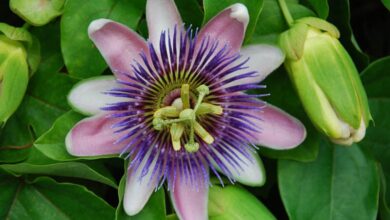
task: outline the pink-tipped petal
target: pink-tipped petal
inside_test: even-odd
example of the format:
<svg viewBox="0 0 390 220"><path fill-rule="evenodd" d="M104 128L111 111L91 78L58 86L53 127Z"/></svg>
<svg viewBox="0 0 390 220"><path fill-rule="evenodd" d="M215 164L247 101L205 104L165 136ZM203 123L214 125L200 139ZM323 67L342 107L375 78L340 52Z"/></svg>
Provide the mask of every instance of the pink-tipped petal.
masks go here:
<svg viewBox="0 0 390 220"><path fill-rule="evenodd" d="M239 161L240 167L234 166L226 160L226 158L222 156L217 152L215 151L216 154L219 155L219 159L222 161L226 168L229 173L225 173L217 164L214 164L214 167L219 171L223 173L227 176L231 175L232 178L237 181L246 185L253 186L262 186L265 182L266 177L264 167L262 162L260 158L256 153L252 152L248 152L249 158L240 153L236 149L231 149L234 153L236 155L234 156L240 158L235 161Z"/></svg>
<svg viewBox="0 0 390 220"><path fill-rule="evenodd" d="M156 50L159 50L158 45L159 45L160 37L162 31L166 31L169 29L172 34L175 27L182 29L182 21L180 15L176 6L173 0L147 0L146 9L146 18L148 26L149 34L149 39L156 48Z"/></svg>
<svg viewBox="0 0 390 220"><path fill-rule="evenodd" d="M108 116L103 114L99 114L92 117L86 118L80 121L71 129L67 135L66 140L66 146L67 150L71 155L78 156L95 156L102 155L119 154L124 146L121 144L113 144L118 139L118 135L114 134L111 127L116 121L107 117Z"/></svg>
<svg viewBox="0 0 390 220"><path fill-rule="evenodd" d="M261 112L257 112L263 120L261 121L256 121L261 129L261 132L257 133L256 136L257 137L254 141L256 144L275 149L290 149L295 147L302 143L306 137L306 130L303 124L297 119L290 115L284 111L272 105L268 104Z"/></svg>
<svg viewBox="0 0 390 220"><path fill-rule="evenodd" d="M171 198L175 209L179 219L186 220L208 220L208 187L207 185L198 189L196 189L185 181L181 181L180 178L176 178L174 188L171 192Z"/></svg>
<svg viewBox="0 0 390 220"><path fill-rule="evenodd" d="M95 44L101 53L111 69L117 77L123 79L123 73L131 74L131 65L134 59L138 59L140 51L148 51L147 45L144 39L142 38L136 33L123 25L108 19L99 19L92 21L88 28L89 37Z"/></svg>
<svg viewBox="0 0 390 220"><path fill-rule="evenodd" d="M208 36L211 39L218 39L219 43L219 47L222 47L226 44L231 48L232 52L239 52L245 35L246 28L248 24L249 20L249 15L246 6L240 3L236 3L221 12L209 21L201 30L199 34L199 40L201 40Z"/></svg>
<svg viewBox="0 0 390 220"><path fill-rule="evenodd" d="M156 185L157 179L152 176L153 172L156 162L156 160L153 161L148 170L146 174L142 173L143 169L149 158L150 152L145 157L141 163L137 170L132 170L128 171L125 190L124 198L123 203L124 209L127 214L131 216L138 214L143 208L149 199L154 190Z"/></svg>

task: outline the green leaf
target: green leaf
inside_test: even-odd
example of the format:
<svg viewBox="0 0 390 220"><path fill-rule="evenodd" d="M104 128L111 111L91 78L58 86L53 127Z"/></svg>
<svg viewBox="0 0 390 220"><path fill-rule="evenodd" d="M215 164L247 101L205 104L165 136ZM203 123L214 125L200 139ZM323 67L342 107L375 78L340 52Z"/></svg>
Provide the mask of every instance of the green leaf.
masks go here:
<svg viewBox="0 0 390 220"><path fill-rule="evenodd" d="M92 42L88 37L87 30L89 24L94 20L100 18L108 18L114 20L134 29L137 25L141 17L145 7L145 1L132 1L106 0L94 1L92 0L84 1L81 5L79 0L68 0L65 6L64 13L61 20L61 47L67 69L70 75L82 78L86 78L93 76L100 75L106 67L106 64L102 57L94 46Z"/></svg>
<svg viewBox="0 0 390 220"><path fill-rule="evenodd" d="M258 200L252 194L248 192L244 189L239 187L230 185L225 187L220 187L215 185L209 189L209 201L208 205L209 219L212 220L253 220L257 219L266 220L277 220L268 209Z"/></svg>
<svg viewBox="0 0 390 220"><path fill-rule="evenodd" d="M145 206L140 213L134 216L128 216L125 212L123 206L123 198L125 189L126 179L126 172L122 177L120 181L118 192L119 201L119 205L117 207L115 220L142 220L146 219L161 220L166 220L166 215L165 198L164 189L162 188L152 194ZM125 163L124 169L127 170L127 164Z"/></svg>
<svg viewBox="0 0 390 220"><path fill-rule="evenodd" d="M41 60L39 66L39 71L47 73L55 73L59 72L64 65L62 58L61 50L60 45L60 22L57 20L46 25L42 27L34 27L30 29L32 35L37 37L41 44Z"/></svg>
<svg viewBox="0 0 390 220"><path fill-rule="evenodd" d="M259 17L258 22L255 28L252 42L254 43L267 42L276 43L276 38L277 40L279 34L284 31L288 29L287 24L283 16L280 8L278 4L277 0L264 0L264 4L263 9ZM314 16L314 13L309 9L299 4L295 1L287 1L288 8L294 19L298 19L298 18L310 16Z"/></svg>
<svg viewBox="0 0 390 220"><path fill-rule="evenodd" d="M390 98L390 91L387 85L390 85L390 76L389 72L390 66L390 56L388 56L377 60L371 63L370 64L361 74L363 83L366 89L367 94L369 97L382 98Z"/></svg>
<svg viewBox="0 0 390 220"><path fill-rule="evenodd" d="M205 24L212 18L217 15L221 11L235 3L241 3L245 5L248 9L250 19L246 32L245 40L246 42L250 40L256 26L261 11L263 7L263 0L221 0L217 1L213 0L203 0L204 10L205 13L204 17L203 24Z"/></svg>
<svg viewBox="0 0 390 220"><path fill-rule="evenodd" d="M33 27L31 31L42 43L42 52L41 61L38 71L30 80L29 86L27 90L25 98L19 108L0 132L0 161L9 162L16 162L25 159L28 155L29 150L35 138L43 133L50 128L55 119L69 109L65 95L77 80L69 78L67 75L57 73L63 66L59 43L60 41L59 37L60 35L59 22L54 22L39 28ZM13 38L21 38L18 34L13 34Z"/></svg>
<svg viewBox="0 0 390 220"><path fill-rule="evenodd" d="M11 133L18 134L19 130L13 130L13 128L22 128L21 131L25 132L22 136L26 142L17 141L16 143L12 141L5 140L8 146L16 146L25 145L30 143L34 140L28 140L25 138L32 134L32 139L35 139L36 137L41 135L51 127L56 118L63 114L70 108L67 104L65 96L76 81L76 80L69 78L68 76L57 73L45 73L38 71L30 81L29 87L23 101L15 115L15 121L11 127L6 126L0 135L7 139L14 138L9 136L4 136L3 133Z"/></svg>
<svg viewBox="0 0 390 220"><path fill-rule="evenodd" d="M320 136L303 110L303 107L292 85L284 68L280 68L268 77L262 84L267 85L267 90L258 91L261 93L270 93L270 97L265 97L264 100L285 110L290 114L297 118L305 125L307 132L307 136L304 142L296 148L289 150L276 150L265 148L261 148L259 151L260 154L271 158L282 159L290 159L300 161L313 161L317 157L319 148Z"/></svg>
<svg viewBox="0 0 390 220"><path fill-rule="evenodd" d="M27 61L29 66L30 72L30 76L34 74L37 70L40 63L41 58L40 49L40 43L38 39L34 36L32 34L32 39L31 44L29 44L27 48L27 52L28 56L27 57Z"/></svg>
<svg viewBox="0 0 390 220"><path fill-rule="evenodd" d="M319 17L325 19L327 18L329 13L329 9L328 0L303 0L303 3L311 7L316 12Z"/></svg>
<svg viewBox="0 0 390 220"><path fill-rule="evenodd" d="M278 164L278 176L280 193L290 219L292 220L299 219L326 219L343 220L347 219L362 220L375 220L377 215L378 203L379 179L375 162L367 153L363 151L356 145L349 147L336 146L324 141L321 146L319 156L315 162L306 163L284 160L280 160Z"/></svg>
<svg viewBox="0 0 390 220"><path fill-rule="evenodd" d="M60 37L59 23L57 22L41 28L34 28L32 31L42 43L42 61L37 71L31 79L29 85L23 105L20 108L20 116L26 125L33 127L33 131L38 137L49 129L56 118L71 108L67 105L66 96L65 96L77 81L67 75L57 72L63 67L63 63L59 46L59 35Z"/></svg>
<svg viewBox="0 0 390 220"><path fill-rule="evenodd" d="M28 159L22 163L12 164L6 164L0 165L0 168L9 172L15 175L30 174L47 175L60 176L81 178L99 182L113 187L117 189L117 185L114 179L107 169L101 162L97 161L75 162L58 162L50 159L46 157L41 153L35 149L33 149Z"/></svg>
<svg viewBox="0 0 390 220"><path fill-rule="evenodd" d="M390 0L381 0L384 6L390 11Z"/></svg>
<svg viewBox="0 0 390 220"><path fill-rule="evenodd" d="M390 193L389 189L390 181L390 138L388 132L390 129L390 99L378 98L379 99L370 99L369 103L370 105L372 115L375 122L375 125L368 128L366 132L366 136L361 143L361 146L370 151L371 151L381 168L382 174L381 207L380 211L381 215L390 215ZM385 76L385 72L381 74Z"/></svg>
<svg viewBox="0 0 390 220"><path fill-rule="evenodd" d="M385 176L384 175L384 171L382 167L380 167L381 181L381 188L380 201L379 199L380 204L379 208L379 212L381 219L390 219L390 207L387 200L386 195L388 190L388 183Z"/></svg>
<svg viewBox="0 0 390 220"><path fill-rule="evenodd" d="M166 216L166 220L180 220L176 214L170 214Z"/></svg>
<svg viewBox="0 0 390 220"><path fill-rule="evenodd" d="M0 162L12 163L24 160L28 157L31 148L33 144L33 136L30 131L28 127L26 127L18 121L18 115L13 115L2 130L0 130Z"/></svg>
<svg viewBox="0 0 390 220"><path fill-rule="evenodd" d="M203 12L201 7L197 1L198 0L175 0L176 5L178 9L184 23L188 26L188 25L192 25L192 27L201 27L203 18Z"/></svg>
<svg viewBox="0 0 390 220"><path fill-rule="evenodd" d="M328 21L336 26L339 30L341 35L340 40L343 45L349 53L353 59L358 69L361 70L368 65L368 57L361 50L355 40L350 23L350 7L349 0L328 0L329 5L330 9L329 14Z"/></svg>
<svg viewBox="0 0 390 220"><path fill-rule="evenodd" d="M46 1L38 0L10 0L10 7L13 12L18 15L26 21L31 24L36 26L40 26L44 25L56 17L62 14L62 8L66 0L44 0Z"/></svg>
<svg viewBox="0 0 390 220"><path fill-rule="evenodd" d="M26 181L20 178L16 178L0 174L0 183L2 190L0 196L0 200L3 204L0 208L0 218L13 220L14 219L54 219L58 220L81 219L114 219L114 209L103 200L84 187L75 184L65 183L59 183L47 177L41 177L31 182Z"/></svg>
<svg viewBox="0 0 390 220"><path fill-rule="evenodd" d="M84 117L82 115L73 111L70 111L59 117L54 123L53 126L34 143L34 146L46 156L51 159L59 161L76 160L80 158L70 155L67 151L65 145L65 139L67 134L74 125Z"/></svg>
<svg viewBox="0 0 390 220"><path fill-rule="evenodd" d="M390 154L390 138L388 134L390 127L390 115L389 111L390 105L390 97L388 89L385 85L389 81L388 68L390 65L390 57L385 57L371 63L362 73L362 79L364 84L367 89L368 96L370 97L369 103L371 112L374 122L374 126L369 127L366 131L366 136L363 140L360 145L373 154L378 163L380 168L381 180L380 214L383 219L389 219L390 215L390 193L389 189L390 181L390 160L389 162Z"/></svg>

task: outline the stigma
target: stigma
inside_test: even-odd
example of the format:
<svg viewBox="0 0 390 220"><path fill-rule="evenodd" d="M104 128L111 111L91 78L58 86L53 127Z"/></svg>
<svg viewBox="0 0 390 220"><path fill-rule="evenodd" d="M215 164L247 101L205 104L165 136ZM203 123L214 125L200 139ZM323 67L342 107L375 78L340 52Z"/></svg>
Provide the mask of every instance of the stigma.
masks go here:
<svg viewBox="0 0 390 220"><path fill-rule="evenodd" d="M155 130L162 131L169 131L171 138L172 146L175 151L179 151L182 147L182 143L186 142L184 145L184 149L190 153L198 152L200 144L195 141L195 135L196 135L207 144L211 144L214 142L214 138L198 121L199 116L209 114L221 115L223 112L223 107L204 102L205 97L211 92L206 85L201 85L196 88L197 96L195 104L191 106L191 89L189 84L182 84L180 90L180 98L175 99L169 106L165 106L156 110L153 115L153 126Z"/></svg>

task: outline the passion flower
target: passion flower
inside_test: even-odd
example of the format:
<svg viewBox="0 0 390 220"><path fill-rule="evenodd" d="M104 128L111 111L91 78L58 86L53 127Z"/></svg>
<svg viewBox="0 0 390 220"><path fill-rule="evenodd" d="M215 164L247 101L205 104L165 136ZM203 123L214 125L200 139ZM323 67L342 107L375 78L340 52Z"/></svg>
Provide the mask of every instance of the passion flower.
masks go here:
<svg viewBox="0 0 390 220"><path fill-rule="evenodd" d="M92 22L89 27L89 35L109 65L115 77L106 76L93 78L83 81L72 90L68 98L71 105L77 110L86 114L95 115L78 122L67 135L66 145L70 154L80 156L92 156L110 154L119 154L129 160L124 198L124 208L128 215L135 215L141 210L154 190L166 183L167 189L171 192L172 202L180 219L207 219L207 204L210 171L221 180L220 171L232 182L238 181L250 185L260 185L264 183L265 177L260 159L255 152L256 144L281 149L293 148L303 141L306 134L304 126L297 120L278 108L266 104L257 98L263 95L249 95L243 92L249 89L256 89L265 87L257 84L268 74L283 62L284 55L278 48L267 45L254 45L240 50L249 18L246 7L241 4L235 4L223 11L215 17L198 32L190 27L185 30L173 0L168 0L147 0L146 16L149 30L149 41L147 42L126 27L111 20L101 19Z"/></svg>

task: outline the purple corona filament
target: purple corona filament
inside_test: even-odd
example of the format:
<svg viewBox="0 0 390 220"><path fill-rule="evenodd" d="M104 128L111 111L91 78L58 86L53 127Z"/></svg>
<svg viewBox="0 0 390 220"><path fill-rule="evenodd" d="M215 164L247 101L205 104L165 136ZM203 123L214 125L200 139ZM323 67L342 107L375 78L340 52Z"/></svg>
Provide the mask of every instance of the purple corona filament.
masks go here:
<svg viewBox="0 0 390 220"><path fill-rule="evenodd" d="M125 143L121 153L131 160L128 169L133 171L142 168L142 174L140 178L149 178L149 183L158 188L167 180L169 190L173 188L174 183L178 175L184 181L197 189L209 186L209 167L222 183L222 180L215 167L225 174L231 182L236 181L227 166L233 167L239 173L242 169L242 155L251 161L250 153L256 146L250 143L255 133L261 130L253 120L261 120L258 115L250 112L262 110L264 103L256 99L262 95L247 95L245 90L264 88L264 86L251 83L245 84L235 83L236 81L256 76L257 72L249 69L246 64L249 59L231 51L228 45L221 45L217 40L206 37L199 41L196 33L190 27L185 31L178 31L176 27L171 34L171 31L162 32L158 49L149 43L148 50L140 53L140 57L131 64L134 74L124 73L126 80L118 80L118 87L105 93L116 97L129 98L125 101L107 105L102 109L111 112L110 116L118 122L113 125L113 131L121 135L115 144ZM199 97L196 88L204 84L209 90L209 94L203 97L203 102L223 108L223 114L204 114L196 116L196 120L215 140L210 144L206 143L200 136L194 135L195 142L199 144L199 149L194 152L190 152L183 147L178 150L173 149L169 127L158 130L153 126L154 114L157 110L171 105L182 96L180 90L183 84L189 85L191 109L195 106ZM190 140L190 132L186 128L179 143L183 145ZM137 172L129 172L130 176Z"/></svg>

